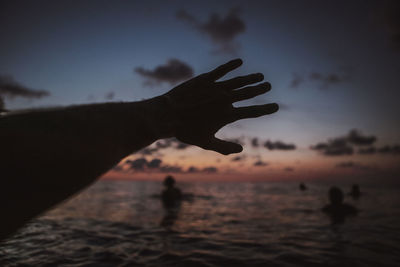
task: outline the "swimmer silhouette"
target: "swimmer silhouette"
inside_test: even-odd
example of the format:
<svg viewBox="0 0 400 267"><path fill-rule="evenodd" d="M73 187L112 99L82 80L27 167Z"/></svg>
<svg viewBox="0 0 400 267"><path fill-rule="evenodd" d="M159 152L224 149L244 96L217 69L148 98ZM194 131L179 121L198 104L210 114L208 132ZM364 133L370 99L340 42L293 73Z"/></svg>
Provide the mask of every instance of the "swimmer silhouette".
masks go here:
<svg viewBox="0 0 400 267"><path fill-rule="evenodd" d="M180 189L175 186L175 179L171 176L167 176L163 183L166 188L163 191L161 195L161 199L166 212L166 213L161 222L160 225L167 228L171 227L175 222L177 220L181 205L181 201L183 200L183 195Z"/></svg>
<svg viewBox="0 0 400 267"><path fill-rule="evenodd" d="M351 192L348 194L354 198L352 199L358 199L361 195L360 189L358 184L353 184L351 191Z"/></svg>
<svg viewBox="0 0 400 267"><path fill-rule="evenodd" d="M263 81L263 76L260 72L223 81L216 81L242 64L242 59L236 59L218 67L212 71L197 76L177 86L165 94L154 98L138 102L112 103L71 106L63 108L14 113L10 112L0 117L0 239L7 237L29 220L85 188L127 156L151 144L159 139L175 137L183 142L226 155L241 152L243 147L239 144L215 138L215 133L224 126L241 119L253 118L273 113L278 110L278 104L268 104L233 108L233 103L266 93L271 87L268 82L248 86Z"/></svg>
<svg viewBox="0 0 400 267"><path fill-rule="evenodd" d="M300 183L299 185L299 189L302 191L308 190L307 189L307 188L305 184L304 183Z"/></svg>
<svg viewBox="0 0 400 267"><path fill-rule="evenodd" d="M359 211L354 207L348 204L344 203L343 204L344 195L341 189L340 189L336 187L331 187L328 194L329 194L330 204L327 205L321 210L330 216L333 224L342 223L344 222L346 217L350 215L356 215Z"/></svg>
<svg viewBox="0 0 400 267"><path fill-rule="evenodd" d="M173 207L179 205L182 199L182 194L180 189L176 187L175 186L175 179L171 176L167 176L164 181L163 184L167 188L163 190L161 197L164 207L168 208Z"/></svg>
<svg viewBox="0 0 400 267"><path fill-rule="evenodd" d="M178 205L173 208L166 208L165 211L166 212L162 219L160 223L160 225L168 230L172 227L178 218L178 217L180 210L180 205Z"/></svg>

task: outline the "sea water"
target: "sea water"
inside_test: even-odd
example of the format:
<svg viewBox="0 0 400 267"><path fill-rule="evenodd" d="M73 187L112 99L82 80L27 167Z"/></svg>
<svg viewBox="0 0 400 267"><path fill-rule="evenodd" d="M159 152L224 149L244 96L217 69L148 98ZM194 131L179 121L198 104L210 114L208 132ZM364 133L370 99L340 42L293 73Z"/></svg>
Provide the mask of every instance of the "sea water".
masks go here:
<svg viewBox="0 0 400 267"><path fill-rule="evenodd" d="M186 195L186 199L178 208L165 210L158 196L163 189L161 182L147 181L113 181L101 180L81 193L29 223L10 239L0 243L0 266L400 266L400 218L399 191L397 187L373 186L361 186L362 195L357 201L346 195L345 201L361 210L357 216L349 217L341 224L332 224L330 217L320 211L328 202L327 194L330 184L318 183L307 183L308 189L304 191L298 190L298 183L288 182L275 183L267 182L178 182L178 186ZM350 189L351 183L340 187L347 193Z"/></svg>

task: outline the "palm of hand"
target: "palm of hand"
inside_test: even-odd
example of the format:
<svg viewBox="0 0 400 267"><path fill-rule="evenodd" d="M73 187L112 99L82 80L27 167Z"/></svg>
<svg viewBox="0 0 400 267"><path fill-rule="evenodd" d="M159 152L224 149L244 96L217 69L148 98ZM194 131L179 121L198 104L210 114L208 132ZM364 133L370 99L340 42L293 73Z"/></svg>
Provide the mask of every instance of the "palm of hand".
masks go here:
<svg viewBox="0 0 400 267"><path fill-rule="evenodd" d="M278 109L278 104L270 104L237 108L233 107L232 103L238 101L248 99L264 93L270 90L270 83L264 83L254 86L249 86L239 89L238 88L254 83L259 82L263 80L263 74L252 74L219 82L215 81L242 64L242 60L238 59L229 62L208 73L203 74L179 85L164 95L168 98L176 117L175 134L178 140L190 144L196 145L208 150L213 150L226 155L232 153L237 153L242 151L242 146L238 144L222 140L215 137L216 132L221 128L226 125L240 119L257 117L276 112Z"/></svg>

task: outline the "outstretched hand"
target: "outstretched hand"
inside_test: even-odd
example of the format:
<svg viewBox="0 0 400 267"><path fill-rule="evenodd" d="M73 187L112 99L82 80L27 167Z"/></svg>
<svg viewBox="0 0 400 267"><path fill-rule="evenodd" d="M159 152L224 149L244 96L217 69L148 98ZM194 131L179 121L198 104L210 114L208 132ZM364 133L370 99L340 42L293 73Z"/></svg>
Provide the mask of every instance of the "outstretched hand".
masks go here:
<svg viewBox="0 0 400 267"><path fill-rule="evenodd" d="M225 125L241 119L253 118L273 113L277 111L279 107L276 103L235 108L232 104L238 101L249 99L267 92L271 89L271 85L267 82L251 86L246 86L254 83L261 82L264 78L263 74L259 73L236 77L232 79L223 81L217 81L229 72L239 67L243 63L241 59L236 59L222 65L210 72L202 74L194 78L179 85L164 95L167 98L176 119L174 126L175 130L174 134L176 138L182 142L198 146L204 149L215 151L225 155L241 152L244 148L239 144L222 140L215 137L216 132Z"/></svg>
<svg viewBox="0 0 400 267"><path fill-rule="evenodd" d="M164 95L144 101L124 103L113 103L73 106L64 108L9 114L0 117L0 184L0 209L4 215L0 221L0 240L9 236L30 219L72 195L90 184L133 151L138 151L160 138L176 137L180 141L224 154L236 153L242 151L241 145L215 138L215 133L225 125L240 119L251 118L273 113L278 110L278 104L270 104L235 108L231 103L255 97L270 90L270 83L248 86L263 80L263 74L253 74L224 81L216 81L226 74L240 66L242 61L237 59L179 85ZM57 180L53 179L56 172Z"/></svg>

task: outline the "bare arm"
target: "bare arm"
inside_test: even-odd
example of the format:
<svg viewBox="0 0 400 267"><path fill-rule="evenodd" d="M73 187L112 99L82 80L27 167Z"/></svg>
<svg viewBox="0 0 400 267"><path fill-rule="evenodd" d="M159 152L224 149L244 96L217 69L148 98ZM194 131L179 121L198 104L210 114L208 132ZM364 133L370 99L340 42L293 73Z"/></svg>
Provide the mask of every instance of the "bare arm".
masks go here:
<svg viewBox="0 0 400 267"><path fill-rule="evenodd" d="M215 81L242 64L241 60L234 60L210 72L196 77L176 87L164 95L141 102L100 104L67 107L62 109L46 110L4 116L0 118L0 206L2 217L0 221L0 239L6 237L30 219L72 195L87 186L129 154L147 146L161 138L175 137L184 142L224 154L241 152L242 147L238 144L217 139L214 135L220 128L239 119L256 117L276 112L279 106L271 104L241 108L234 108L231 103L250 98L268 91L271 87L268 83L239 88L263 80L262 74L254 74L220 82Z"/></svg>

